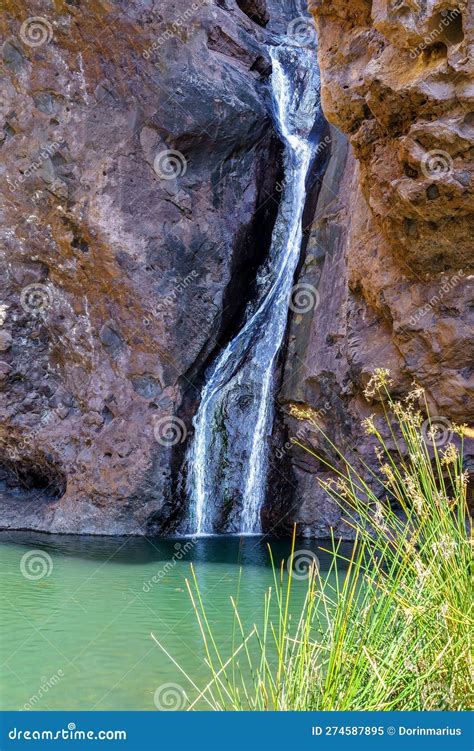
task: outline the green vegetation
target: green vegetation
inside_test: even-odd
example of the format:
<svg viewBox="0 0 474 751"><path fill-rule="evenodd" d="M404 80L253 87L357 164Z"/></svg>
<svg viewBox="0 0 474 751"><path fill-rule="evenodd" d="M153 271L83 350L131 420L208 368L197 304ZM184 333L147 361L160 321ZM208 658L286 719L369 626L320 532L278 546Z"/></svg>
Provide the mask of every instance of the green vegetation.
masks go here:
<svg viewBox="0 0 474 751"><path fill-rule="evenodd" d="M366 392L382 401L388 427L382 433L371 418L364 422L366 431L373 436L380 470L375 473L365 466L364 478L335 447L337 480L324 484L327 491L342 507L358 538L350 559L343 559L335 539L332 544L332 569L322 576L315 564L308 569L306 600L296 619L291 606L293 579L284 565L274 567L274 584L265 595L262 607L262 622L247 633L240 618L237 601L231 600L235 615L233 646L228 656L220 654L194 572L188 588L202 636L210 677L191 709L203 704L217 710L465 710L473 707L473 630L471 524L466 503L467 473L463 472L462 449L464 426L451 426L459 437L458 448L451 442L439 446L437 427L414 406L421 401L423 413L429 413L422 390L416 387L402 403L393 401L388 390L390 383L386 370L376 372ZM343 561L345 571L334 576Z"/></svg>

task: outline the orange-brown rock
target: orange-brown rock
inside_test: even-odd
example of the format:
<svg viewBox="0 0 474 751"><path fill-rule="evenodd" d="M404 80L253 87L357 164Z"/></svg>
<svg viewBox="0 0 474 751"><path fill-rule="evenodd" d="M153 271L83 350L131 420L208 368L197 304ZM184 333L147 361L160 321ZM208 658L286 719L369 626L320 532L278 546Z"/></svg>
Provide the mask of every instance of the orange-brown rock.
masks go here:
<svg viewBox="0 0 474 751"><path fill-rule="evenodd" d="M313 0L311 5L318 27L323 110L334 127L331 160L327 171L299 283L309 283L319 290L317 309L292 319L285 378L280 397L285 414L290 403L304 403L318 411L321 425L354 460L374 461L373 450L360 428L360 419L378 408L367 404L361 392L375 367L389 367L398 393L405 394L414 380L425 388L432 413L446 420L472 424L474 413L472 287L474 208L474 24L472 4L447 0L431 3L420 0ZM329 503L314 478L324 476L325 468L297 449L292 449L295 484L293 510L305 531L327 534L331 525L337 529L341 513ZM305 424L286 416L290 435L298 431L321 451L324 444Z"/></svg>

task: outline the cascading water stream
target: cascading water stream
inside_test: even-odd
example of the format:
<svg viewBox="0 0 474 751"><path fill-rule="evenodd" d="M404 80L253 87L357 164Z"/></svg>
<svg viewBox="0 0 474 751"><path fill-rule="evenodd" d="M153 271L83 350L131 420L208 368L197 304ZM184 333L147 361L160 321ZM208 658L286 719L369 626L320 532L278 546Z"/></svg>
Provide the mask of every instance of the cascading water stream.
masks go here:
<svg viewBox="0 0 474 751"><path fill-rule="evenodd" d="M190 508L186 532L203 535L225 530L247 534L261 532L260 511L265 496L267 473L267 445L273 425L273 396L276 359L284 338L294 276L300 254L302 238L302 220L306 195L306 180L318 146L312 133L319 113L319 78L314 48L308 49L287 43L270 48L272 63L271 87L273 96L275 123L284 144L284 183L267 263L257 279L258 289L256 300L247 310L244 324L239 332L222 351L206 375L200 406L194 420L195 433L187 455L187 490Z"/></svg>

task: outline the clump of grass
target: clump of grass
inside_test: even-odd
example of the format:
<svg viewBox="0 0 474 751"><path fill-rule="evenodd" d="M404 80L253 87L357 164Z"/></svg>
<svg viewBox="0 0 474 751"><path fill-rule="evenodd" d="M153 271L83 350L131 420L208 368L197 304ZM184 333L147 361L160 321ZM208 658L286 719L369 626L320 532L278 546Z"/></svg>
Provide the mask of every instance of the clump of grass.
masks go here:
<svg viewBox="0 0 474 751"><path fill-rule="evenodd" d="M390 448L372 417L365 421L365 430L374 437L379 471L367 467L363 477L332 443L332 449L338 457L335 481L324 483L327 493L341 505L357 536L351 557L343 558L336 540L331 543L332 565L323 577L315 565L309 568L305 601L296 614L292 605L293 577L283 564L278 569L273 560L274 584L264 595L261 624L246 631L239 614L237 602L233 600L235 634L230 655L223 656L213 635L194 570L187 585L200 628L210 677L190 709L205 705L217 710L465 710L473 708L473 632L471 523L466 502L467 473L463 471L463 427L451 426L459 436L458 447L452 442L437 446L436 424L432 424L422 390L415 388L402 403L390 397L388 372L376 371L366 393L377 396L383 405L390 442ZM421 399L427 418L415 406ZM291 556L296 554L294 537Z"/></svg>

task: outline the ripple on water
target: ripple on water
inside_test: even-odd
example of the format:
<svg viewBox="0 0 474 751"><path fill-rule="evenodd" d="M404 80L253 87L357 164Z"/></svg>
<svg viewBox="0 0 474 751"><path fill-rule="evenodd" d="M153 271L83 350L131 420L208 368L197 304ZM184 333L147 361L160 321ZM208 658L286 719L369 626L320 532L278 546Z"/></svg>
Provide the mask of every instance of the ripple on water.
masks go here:
<svg viewBox="0 0 474 751"><path fill-rule="evenodd" d="M171 662L150 638L151 631L200 686L208 680L208 673L203 661L200 633L185 584L193 562L208 609L208 615L224 654L230 654L232 615L229 597L236 594L240 577L239 608L245 623L250 625L260 618L263 591L273 582L266 538L200 538L196 542L158 539L81 537L2 532L0 536L0 555L3 577L0 605L0 648L2 664L1 700L4 709L106 709L155 710L155 690L167 682L181 684L191 698L194 694ZM46 554L52 563L41 578L28 578L22 571L22 558L32 550ZM276 561L288 557L290 542L271 541ZM300 546L317 552L323 571L329 560L315 542L304 540ZM295 581L296 598L304 598L305 581Z"/></svg>

